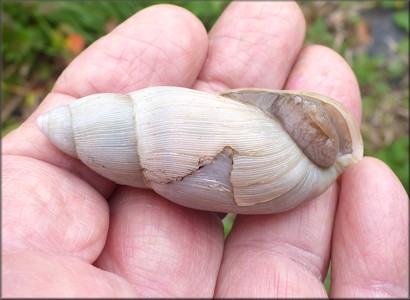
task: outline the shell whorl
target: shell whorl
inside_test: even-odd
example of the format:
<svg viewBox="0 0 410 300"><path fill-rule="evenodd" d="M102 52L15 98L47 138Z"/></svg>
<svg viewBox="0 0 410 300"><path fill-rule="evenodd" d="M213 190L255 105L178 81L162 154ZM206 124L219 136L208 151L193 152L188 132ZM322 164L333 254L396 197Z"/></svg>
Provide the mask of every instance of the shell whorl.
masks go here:
<svg viewBox="0 0 410 300"><path fill-rule="evenodd" d="M345 168L362 157L363 151L361 136L350 114L332 100L319 95L305 92L246 89L229 90L216 95L184 88L163 86L146 88L125 95L117 94L95 94L80 99L67 106L55 109L38 118L37 124L45 135L62 151L79 159L96 172L119 184L142 188L149 188L172 201L188 207L212 211L260 214L285 211L306 200L311 199L326 190ZM307 139L306 129L318 140Z"/></svg>
<svg viewBox="0 0 410 300"><path fill-rule="evenodd" d="M238 89L220 93L224 96L255 105L260 108L271 117L277 119L289 135L310 160L320 167L325 168L331 167L336 161L338 157L345 154L352 153L352 139L349 126L346 120L340 111L340 107L332 105L334 101L321 95L312 93L289 91L275 91L259 89ZM348 120L354 122L352 115L347 115ZM355 137L361 141L361 137L356 132Z"/></svg>
<svg viewBox="0 0 410 300"><path fill-rule="evenodd" d="M36 124L43 134L47 136L53 144L57 146L60 150L69 155L73 157L78 157L75 148L75 144L74 137L72 129L72 123L71 114L69 106L63 106L55 109L51 111L39 116L36 121Z"/></svg>

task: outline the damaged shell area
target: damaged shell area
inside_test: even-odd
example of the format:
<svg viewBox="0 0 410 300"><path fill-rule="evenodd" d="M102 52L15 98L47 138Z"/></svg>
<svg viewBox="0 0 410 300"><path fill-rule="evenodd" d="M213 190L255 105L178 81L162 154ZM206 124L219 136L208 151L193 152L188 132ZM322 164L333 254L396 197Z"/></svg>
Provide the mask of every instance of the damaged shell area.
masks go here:
<svg viewBox="0 0 410 300"><path fill-rule="evenodd" d="M119 184L142 188L150 188L167 199L184 206L202 210L249 214L261 214L281 212L291 209L303 201L311 199L323 193L349 165L361 159L363 155L363 144L359 129L350 113L338 102L318 94L299 91L281 91L253 88L229 90L214 94L178 87L159 86L142 89L125 95L108 93L91 95L80 99L67 106L57 108L37 118L37 125L53 144L68 155L79 158L86 165L101 175Z"/></svg>

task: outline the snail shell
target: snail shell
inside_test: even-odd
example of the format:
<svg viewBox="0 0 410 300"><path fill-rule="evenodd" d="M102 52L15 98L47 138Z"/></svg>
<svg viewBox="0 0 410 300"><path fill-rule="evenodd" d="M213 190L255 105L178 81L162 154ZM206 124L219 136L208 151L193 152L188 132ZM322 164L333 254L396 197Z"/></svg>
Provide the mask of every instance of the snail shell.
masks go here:
<svg viewBox="0 0 410 300"><path fill-rule="evenodd" d="M37 126L59 149L71 156L79 158L82 162L99 174L119 184L140 188L149 188L171 201L190 208L213 211L249 214L261 214L283 212L324 192L349 165L361 159L363 155L363 145L360 132L349 112L338 102L318 94L299 91L281 91L262 89L234 89L212 94L186 88L161 86L142 89L125 95L108 93L90 95L44 114L37 119Z"/></svg>

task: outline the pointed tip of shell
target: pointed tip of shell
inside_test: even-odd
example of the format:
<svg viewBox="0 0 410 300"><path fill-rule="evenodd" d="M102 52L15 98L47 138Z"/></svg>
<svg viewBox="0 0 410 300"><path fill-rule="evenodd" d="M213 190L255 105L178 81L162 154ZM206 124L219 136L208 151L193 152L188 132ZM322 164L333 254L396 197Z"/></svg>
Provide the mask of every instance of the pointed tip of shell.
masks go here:
<svg viewBox="0 0 410 300"><path fill-rule="evenodd" d="M44 135L48 137L50 141L62 151L67 154L73 157L77 157L74 142L73 131L72 133L71 115L68 106L63 106L50 111L46 113L39 116L36 120L36 124L39 129Z"/></svg>
<svg viewBox="0 0 410 300"><path fill-rule="evenodd" d="M48 127L49 125L49 113L47 113L40 115L36 120L36 125L43 134L48 137L49 135Z"/></svg>

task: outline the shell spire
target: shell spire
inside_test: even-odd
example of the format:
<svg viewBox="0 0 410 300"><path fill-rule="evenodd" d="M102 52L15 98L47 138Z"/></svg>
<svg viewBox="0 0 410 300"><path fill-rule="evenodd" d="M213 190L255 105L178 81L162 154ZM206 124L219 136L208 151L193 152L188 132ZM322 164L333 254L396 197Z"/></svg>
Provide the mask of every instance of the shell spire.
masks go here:
<svg viewBox="0 0 410 300"><path fill-rule="evenodd" d="M69 106L64 106L55 109L51 111L39 116L36 121L36 124L43 134L49 138L52 143L65 153L73 157L77 157L75 149L75 144L74 137L72 129L72 121Z"/></svg>
<svg viewBox="0 0 410 300"><path fill-rule="evenodd" d="M119 184L140 188L149 188L171 201L190 208L212 211L249 214L261 214L282 212L292 208L323 193L349 165L361 159L363 155L363 144L359 129L350 113L339 102L318 94L300 91L281 91L262 89L240 89L224 91L217 95L180 87L156 86L139 90L126 95L105 93L91 95L77 100L66 106L55 109L39 117L36 122L41 131L62 151L81 160L87 166L99 174Z"/></svg>

